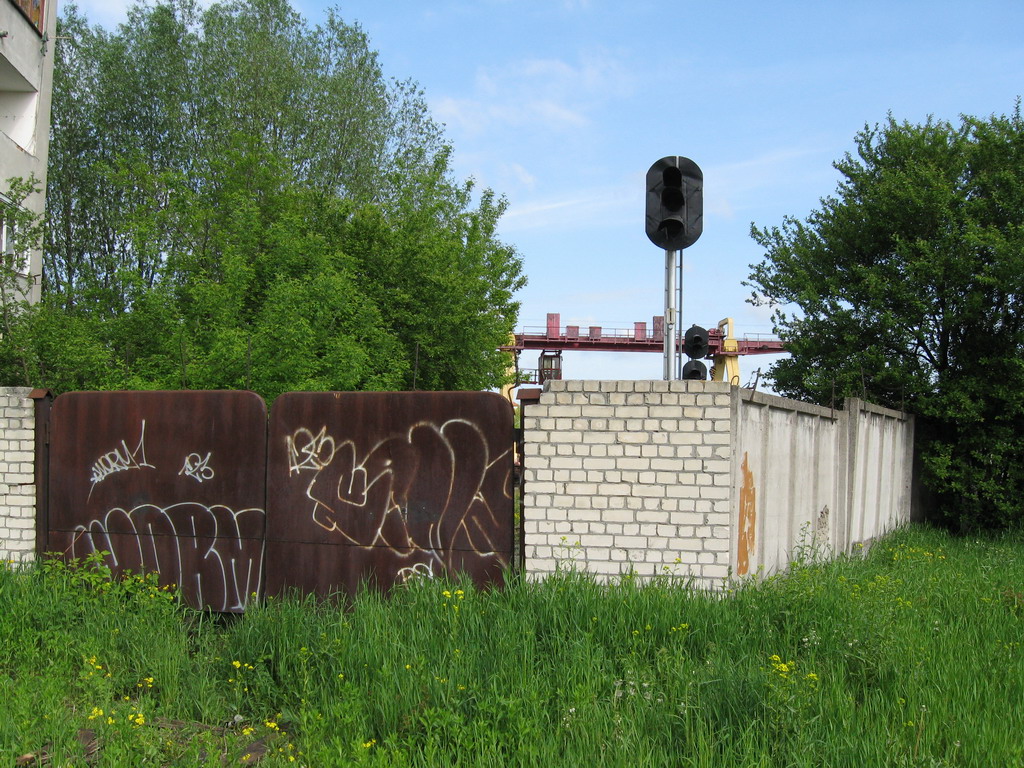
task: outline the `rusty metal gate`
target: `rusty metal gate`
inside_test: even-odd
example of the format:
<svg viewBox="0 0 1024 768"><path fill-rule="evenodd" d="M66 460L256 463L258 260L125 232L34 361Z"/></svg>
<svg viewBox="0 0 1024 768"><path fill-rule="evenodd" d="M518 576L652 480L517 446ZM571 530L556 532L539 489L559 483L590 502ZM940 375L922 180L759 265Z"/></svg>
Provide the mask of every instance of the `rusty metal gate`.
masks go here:
<svg viewBox="0 0 1024 768"><path fill-rule="evenodd" d="M412 393L289 393L276 399L271 416L268 474L267 587L273 593L293 586L317 592L354 591L362 580L387 585L418 575L431 576L454 571L467 572L479 583L500 583L512 553L512 412L506 400L489 393L416 392Z"/></svg>
<svg viewBox="0 0 1024 768"><path fill-rule="evenodd" d="M293 588L314 593L353 592L363 581L383 589L413 577L466 571L479 584L500 584L512 558L512 416L508 402L491 393L289 393L274 402L269 429L265 403L254 392L72 392L56 398L41 429L49 429L48 457L43 457L47 492L40 495L41 548L75 558L105 550L114 573L158 571L162 584L179 584L189 604L227 612L241 612L252 598Z"/></svg>
<svg viewBox="0 0 1024 768"><path fill-rule="evenodd" d="M229 612L242 611L253 593L261 593L265 528L266 407L260 396L247 392L87 392L59 395L51 408L47 549L80 558L95 551L110 551L109 565L117 572L159 572L163 584L178 584L191 604Z"/></svg>

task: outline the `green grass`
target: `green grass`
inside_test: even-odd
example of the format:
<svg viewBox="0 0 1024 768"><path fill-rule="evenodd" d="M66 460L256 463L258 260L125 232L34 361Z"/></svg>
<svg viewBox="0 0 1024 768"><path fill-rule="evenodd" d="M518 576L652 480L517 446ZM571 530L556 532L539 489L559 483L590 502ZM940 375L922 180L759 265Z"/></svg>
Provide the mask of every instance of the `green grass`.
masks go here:
<svg viewBox="0 0 1024 768"><path fill-rule="evenodd" d="M500 591L479 591L464 583L426 583L394 592L390 599L366 592L344 607L311 599L271 600L240 618L208 616L180 608L170 594L144 578L109 585L93 568L0 569L0 763L45 751L53 765L78 764L89 751L109 766L261 764L333 765L742 766L1024 766L1020 719L1024 697L1024 536L961 539L915 527L884 539L865 557L799 564L786 574L743 585L724 598L691 591L666 579L644 587L628 579L608 588L571 572L541 583L514 583Z"/></svg>

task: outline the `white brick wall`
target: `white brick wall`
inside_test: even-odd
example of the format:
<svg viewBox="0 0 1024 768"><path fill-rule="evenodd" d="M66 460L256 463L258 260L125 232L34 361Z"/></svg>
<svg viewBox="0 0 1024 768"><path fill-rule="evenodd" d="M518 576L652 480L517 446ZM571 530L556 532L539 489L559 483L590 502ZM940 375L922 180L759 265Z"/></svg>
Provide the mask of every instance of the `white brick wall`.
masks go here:
<svg viewBox="0 0 1024 768"><path fill-rule="evenodd" d="M730 576L765 574L786 566L807 535L824 553L850 552L854 543L870 539L909 519L913 432L913 418L850 399L844 411L828 409L712 382L694 381L549 381L538 402L524 406L524 549L526 574L535 579L569 566L607 579L630 572L643 579L661 575L689 580L696 587L720 589Z"/></svg>
<svg viewBox="0 0 1024 768"><path fill-rule="evenodd" d="M0 388L0 563L33 559L35 544L35 511L36 493L34 469L35 445L35 427L34 402L29 396L30 388Z"/></svg>
<svg viewBox="0 0 1024 768"><path fill-rule="evenodd" d="M536 578L570 565L605 578L628 572L647 577L661 575L693 580L697 586L718 587L729 573L731 529L730 524L731 497L730 388L726 383L674 381L548 381L538 403L524 410L524 540L527 574Z"/></svg>

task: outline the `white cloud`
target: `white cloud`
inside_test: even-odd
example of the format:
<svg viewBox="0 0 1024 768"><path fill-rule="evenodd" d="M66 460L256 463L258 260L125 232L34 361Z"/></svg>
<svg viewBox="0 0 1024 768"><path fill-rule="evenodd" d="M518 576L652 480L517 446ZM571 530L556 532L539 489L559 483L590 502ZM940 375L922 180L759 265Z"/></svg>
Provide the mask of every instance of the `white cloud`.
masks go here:
<svg viewBox="0 0 1024 768"><path fill-rule="evenodd" d="M830 161L835 148L823 146L801 147L795 148L782 148L738 162L705 168L705 213L725 219L734 219L739 211L763 207L766 194L779 197L781 190L794 185L807 186L808 177L821 178L831 173ZM825 186L820 186L822 194L828 191Z"/></svg>
<svg viewBox="0 0 1024 768"><path fill-rule="evenodd" d="M515 103L499 98L489 104L486 100L475 98L459 99L451 97L446 97L434 102L432 113L450 129L475 137L482 135L497 125L507 128L536 127L540 125L548 129L559 130L583 126L589 122L583 113L555 100L547 99L528 99Z"/></svg>
<svg viewBox="0 0 1024 768"><path fill-rule="evenodd" d="M585 126L590 123L589 119L580 109L573 109L558 101L550 100L539 100L532 102L529 106L535 117L547 125L562 128L575 128Z"/></svg>
<svg viewBox="0 0 1024 768"><path fill-rule="evenodd" d="M550 99L524 99L516 103L499 98L489 104L486 100L474 98L460 99L447 97L435 102L432 112L435 116L449 128L474 137L483 135L497 125L506 128L540 127L550 130L558 131L585 126L590 122L583 112L575 110L566 103Z"/></svg>
<svg viewBox="0 0 1024 768"><path fill-rule="evenodd" d="M453 162L453 173L457 178L472 179L479 189L490 188L507 196L513 189L520 194L531 194L538 185L538 177L522 164L511 159L496 158L490 153L484 151L472 152L464 152L457 149Z"/></svg>
<svg viewBox="0 0 1024 768"><path fill-rule="evenodd" d="M578 10L588 11L592 6L592 0L561 0L560 4L563 10L570 12ZM491 4L498 5L508 5L515 6L522 5L523 0L488 0ZM540 5L548 4L548 0L541 0Z"/></svg>
<svg viewBox="0 0 1024 768"><path fill-rule="evenodd" d="M99 24L109 29L113 28L119 23L125 21L127 13L131 0L78 0L77 4L80 11L92 24Z"/></svg>
<svg viewBox="0 0 1024 768"><path fill-rule="evenodd" d="M575 64L559 59L523 59L501 67L480 68L474 76L471 94L463 97L447 96L433 101L433 113L452 130L464 132L471 136L479 136L486 131L528 127L542 132L575 130L592 125L593 112L607 101L632 90L632 80L623 67L607 52L601 51L595 54L584 56Z"/></svg>
<svg viewBox="0 0 1024 768"><path fill-rule="evenodd" d="M515 162L504 165L503 170L514 177L523 188L532 189L536 186L536 177L520 164Z"/></svg>
<svg viewBox="0 0 1024 768"><path fill-rule="evenodd" d="M628 191L618 186L591 187L574 196L556 196L523 201L512 200L508 209L501 222L501 228L504 234L526 230L545 228L578 229L589 225L607 225L630 220L636 216Z"/></svg>
<svg viewBox="0 0 1024 768"><path fill-rule="evenodd" d="M75 0L79 10L91 24L98 24L109 30L115 29L117 25L126 21L128 8L134 4L135 0ZM197 0L200 9L207 7L215 0Z"/></svg>

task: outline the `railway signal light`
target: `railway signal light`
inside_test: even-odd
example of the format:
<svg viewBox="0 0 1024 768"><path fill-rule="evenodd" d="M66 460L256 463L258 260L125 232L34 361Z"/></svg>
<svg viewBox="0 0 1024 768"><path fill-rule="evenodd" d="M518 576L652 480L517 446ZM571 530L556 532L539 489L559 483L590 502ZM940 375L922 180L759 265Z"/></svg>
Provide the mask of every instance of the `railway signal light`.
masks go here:
<svg viewBox="0 0 1024 768"><path fill-rule="evenodd" d="M666 250L679 250L690 246L701 236L703 223L703 175L701 169L689 158L678 156L669 156L656 161L646 173L646 233L651 242Z"/></svg>
<svg viewBox="0 0 1024 768"><path fill-rule="evenodd" d="M693 325L685 332L683 344L683 352L691 359L683 365L682 376L683 380L705 380L707 376L707 369L705 365L700 359L706 357L709 352L709 334L705 328Z"/></svg>
<svg viewBox="0 0 1024 768"><path fill-rule="evenodd" d="M684 351L687 356L693 358L703 358L707 356L710 348L709 343L709 332L704 328L693 324L685 333L684 338Z"/></svg>

